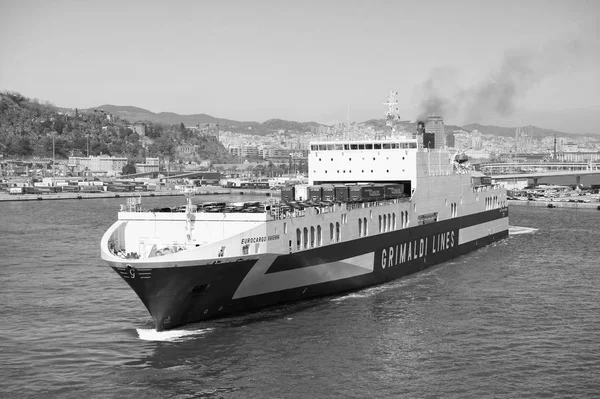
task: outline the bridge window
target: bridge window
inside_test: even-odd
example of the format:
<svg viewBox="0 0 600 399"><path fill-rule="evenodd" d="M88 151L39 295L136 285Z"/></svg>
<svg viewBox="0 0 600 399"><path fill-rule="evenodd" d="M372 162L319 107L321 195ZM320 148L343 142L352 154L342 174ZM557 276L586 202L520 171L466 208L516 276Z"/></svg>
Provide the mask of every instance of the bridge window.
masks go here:
<svg viewBox="0 0 600 399"><path fill-rule="evenodd" d="M341 232L340 223L338 222L336 222L336 242L340 242L341 238Z"/></svg>
<svg viewBox="0 0 600 399"><path fill-rule="evenodd" d="M287 226L287 222L284 222L283 226L284 234L287 234L288 232Z"/></svg>
<svg viewBox="0 0 600 399"><path fill-rule="evenodd" d="M362 220L360 217L358 220L358 234L360 238L362 235Z"/></svg>
<svg viewBox="0 0 600 399"><path fill-rule="evenodd" d="M389 143L384 143L383 145L383 149L391 149L391 144Z"/></svg>
<svg viewBox="0 0 600 399"><path fill-rule="evenodd" d="M374 149L381 149L381 143L375 143L374 145Z"/></svg>
<svg viewBox="0 0 600 399"><path fill-rule="evenodd" d="M306 249L308 248L308 230L305 226L303 230L303 248Z"/></svg>
<svg viewBox="0 0 600 399"><path fill-rule="evenodd" d="M366 236L368 235L368 228L367 217L363 218L363 235Z"/></svg>
<svg viewBox="0 0 600 399"><path fill-rule="evenodd" d="M391 216L390 214L386 215L388 216L387 223L387 231L391 231Z"/></svg>
<svg viewBox="0 0 600 399"><path fill-rule="evenodd" d="M348 144L343 144L344 150L348 150L350 149L350 145Z"/></svg>
<svg viewBox="0 0 600 399"><path fill-rule="evenodd" d="M318 150L318 145L311 145L311 150L314 151Z"/></svg>
<svg viewBox="0 0 600 399"><path fill-rule="evenodd" d="M321 246L322 244L322 229L320 225L318 225L317 228L317 246Z"/></svg>
<svg viewBox="0 0 600 399"><path fill-rule="evenodd" d="M387 216L385 213L383 216L383 230L384 232L388 230L386 230L387 222Z"/></svg>
<svg viewBox="0 0 600 399"><path fill-rule="evenodd" d="M396 217L395 213L392 214L393 220L393 229L395 230L397 229L396 222Z"/></svg>
<svg viewBox="0 0 600 399"><path fill-rule="evenodd" d="M367 144L365 144L365 149L373 149L373 144L371 143Z"/></svg>
<svg viewBox="0 0 600 399"><path fill-rule="evenodd" d="M379 233L383 232L382 231L382 217L380 214L378 218L379 220Z"/></svg>
<svg viewBox="0 0 600 399"><path fill-rule="evenodd" d="M341 144L335 144L334 146L335 150L343 150L343 145Z"/></svg>
<svg viewBox="0 0 600 399"><path fill-rule="evenodd" d="M315 245L315 230L314 226L311 226L310 231L310 246L312 249Z"/></svg>
<svg viewBox="0 0 600 399"><path fill-rule="evenodd" d="M356 150L358 149L358 145L356 144L350 144L350 150Z"/></svg>
<svg viewBox="0 0 600 399"><path fill-rule="evenodd" d="M335 242L334 239L334 227L333 223L330 223L330 242Z"/></svg>
<svg viewBox="0 0 600 399"><path fill-rule="evenodd" d="M321 151L322 151L326 150L326 146L327 145L322 144L318 145L318 150Z"/></svg>
<svg viewBox="0 0 600 399"><path fill-rule="evenodd" d="M300 250L301 248L301 233L300 229L298 229L296 230L297 240L297 250Z"/></svg>

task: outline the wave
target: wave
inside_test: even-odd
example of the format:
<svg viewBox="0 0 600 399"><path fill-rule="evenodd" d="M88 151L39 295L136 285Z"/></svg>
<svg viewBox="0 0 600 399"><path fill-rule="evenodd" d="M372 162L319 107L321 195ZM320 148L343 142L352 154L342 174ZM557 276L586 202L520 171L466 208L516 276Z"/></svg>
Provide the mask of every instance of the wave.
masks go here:
<svg viewBox="0 0 600 399"><path fill-rule="evenodd" d="M532 234L538 231L540 229L527 227L513 226L509 226L509 235L531 234Z"/></svg>
<svg viewBox="0 0 600 399"><path fill-rule="evenodd" d="M150 341L173 342L177 342L182 341L187 339L191 339L195 336L202 335L214 330L214 328L208 328L193 330L179 330L177 329L159 332L154 329L143 329L139 328L141 329L136 329L140 339Z"/></svg>

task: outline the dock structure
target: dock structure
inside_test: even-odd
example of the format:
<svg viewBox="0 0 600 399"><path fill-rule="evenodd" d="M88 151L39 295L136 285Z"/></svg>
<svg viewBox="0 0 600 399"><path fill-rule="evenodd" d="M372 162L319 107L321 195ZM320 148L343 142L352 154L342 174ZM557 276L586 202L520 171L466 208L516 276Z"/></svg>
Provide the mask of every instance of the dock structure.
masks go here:
<svg viewBox="0 0 600 399"><path fill-rule="evenodd" d="M521 179L533 179L533 185L537 187L539 179L551 177L555 177L572 176L576 178L574 184L580 185L582 175L583 176L600 175L600 169L596 170L589 170L567 171L558 171L536 172L530 172L507 174L495 174L491 175L493 183L500 183L509 181L513 181Z"/></svg>
<svg viewBox="0 0 600 399"><path fill-rule="evenodd" d="M130 197L149 197L172 196L182 196L181 190L162 190L160 191L138 192L110 192L88 193L81 192L69 193L29 194L10 195L7 193L0 193L0 202L7 201L23 201L56 200L93 199L127 198ZM278 195L277 191L255 189L253 190L235 190L227 188L215 187L203 187L198 189L197 195L228 195L232 194L247 195L263 195L267 196Z"/></svg>

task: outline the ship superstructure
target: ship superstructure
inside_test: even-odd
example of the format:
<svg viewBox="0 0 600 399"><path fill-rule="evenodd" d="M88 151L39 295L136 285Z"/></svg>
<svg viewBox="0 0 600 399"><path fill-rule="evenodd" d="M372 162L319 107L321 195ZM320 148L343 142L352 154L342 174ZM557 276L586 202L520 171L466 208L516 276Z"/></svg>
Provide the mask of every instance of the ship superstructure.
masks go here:
<svg viewBox="0 0 600 399"><path fill-rule="evenodd" d="M102 258L134 289L155 320L157 331L188 323L290 301L343 292L382 283L409 274L491 243L508 236L508 212L505 190L495 185L485 176L473 171L449 149L422 149L414 138L391 137L387 139L326 141L311 143L309 159L309 186L282 189L282 199L262 203L220 204L215 203L194 205L190 197L186 207L175 212L145 211L139 203L132 202L119 213L118 220L105 234L101 243Z"/></svg>

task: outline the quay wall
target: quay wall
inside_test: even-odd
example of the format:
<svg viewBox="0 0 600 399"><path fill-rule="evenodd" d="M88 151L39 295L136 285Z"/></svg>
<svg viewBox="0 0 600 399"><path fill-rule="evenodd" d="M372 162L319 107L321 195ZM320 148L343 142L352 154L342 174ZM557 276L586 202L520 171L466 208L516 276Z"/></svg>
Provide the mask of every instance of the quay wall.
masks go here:
<svg viewBox="0 0 600 399"><path fill-rule="evenodd" d="M110 198L145 197L174 196L182 196L181 191L175 190L162 190L160 191L138 192L112 192L90 193L79 192L73 193L28 194L10 195L7 193L0 193L0 202L5 201L28 201L51 200L97 199ZM195 195L226 195L231 194L264 195L274 196L279 195L279 190L257 189L252 189L244 190L215 187L202 187Z"/></svg>
<svg viewBox="0 0 600 399"><path fill-rule="evenodd" d="M512 200L508 200L509 206L519 206L540 207L563 208L593 209L597 209L600 210L600 202L581 203L573 202L551 201L530 201Z"/></svg>

